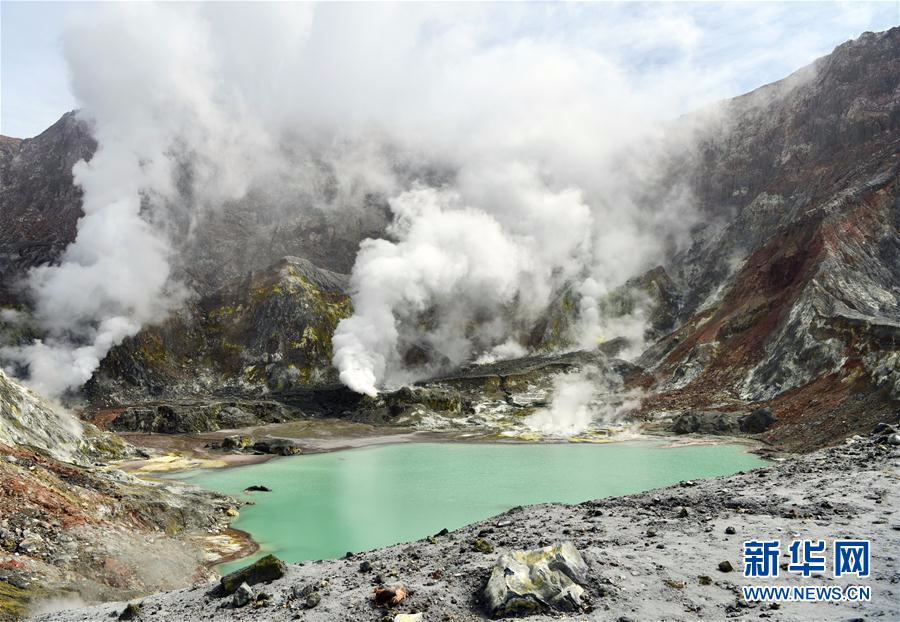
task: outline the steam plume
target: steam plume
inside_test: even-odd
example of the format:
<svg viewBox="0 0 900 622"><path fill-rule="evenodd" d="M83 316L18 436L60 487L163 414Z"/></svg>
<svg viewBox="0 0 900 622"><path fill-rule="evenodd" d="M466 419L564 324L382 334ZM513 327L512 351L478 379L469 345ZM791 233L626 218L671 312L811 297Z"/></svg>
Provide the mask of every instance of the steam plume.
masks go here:
<svg viewBox="0 0 900 622"><path fill-rule="evenodd" d="M2 351L3 356L27 366L30 385L55 396L86 381L109 349L179 305L191 291L175 277L211 213L255 190L265 199L252 209L285 211L308 206L356 210L369 194L389 199L394 218L388 238L364 243L352 274L354 316L340 324L334 339L334 361L345 383L366 394L426 372L433 366L521 351L521 333L563 286L573 286L590 299L661 259L672 239L684 238L691 223L690 196L676 190L645 202L634 190L660 184L655 158L665 131L656 122L729 91L735 77L695 67L690 61L705 33L695 19L664 8L630 12L611 6L372 5L115 3L89 6L67 31L65 45L73 89L100 145L92 161L76 165L75 180L84 189L84 213L76 239L57 266L40 267L29 276L37 317L47 334L42 342ZM673 59L637 71L625 52ZM415 347L427 352L427 365L412 365L405 357Z"/></svg>

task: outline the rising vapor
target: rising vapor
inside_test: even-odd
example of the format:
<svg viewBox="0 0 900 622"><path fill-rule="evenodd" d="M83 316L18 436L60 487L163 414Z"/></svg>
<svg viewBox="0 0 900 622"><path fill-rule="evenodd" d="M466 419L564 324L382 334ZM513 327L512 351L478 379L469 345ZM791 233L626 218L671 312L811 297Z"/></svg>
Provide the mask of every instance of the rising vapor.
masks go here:
<svg viewBox="0 0 900 622"><path fill-rule="evenodd" d="M641 317L617 327L598 312L597 299L632 275L661 261L692 227L691 197L675 187L655 201L640 200L650 187L660 186L659 146L669 139L661 122L691 103L720 94L723 80L693 69L687 60L700 34L682 19L634 17L640 24L638 47L667 49L675 61L635 74L612 49L621 49L621 16L614 8L465 5L149 4L97 5L68 27L65 46L73 90L100 146L91 161L77 164L74 177L85 193L77 237L57 265L34 269L29 280L37 318L47 337L41 341L1 352L26 368L30 385L54 397L86 382L109 350L148 323L159 321L192 294L181 269L210 214L254 191L289 198L255 205L261 211L320 207L359 211L366 196L377 196L389 204L393 219L384 239L364 241L351 276L354 315L341 323L334 337L334 363L348 387L370 395L449 365L524 352L523 334L564 287L580 293L582 313L575 342L590 345L620 329L636 337L643 333ZM538 29L543 18L567 22L567 29ZM411 362L410 351L425 353Z"/></svg>

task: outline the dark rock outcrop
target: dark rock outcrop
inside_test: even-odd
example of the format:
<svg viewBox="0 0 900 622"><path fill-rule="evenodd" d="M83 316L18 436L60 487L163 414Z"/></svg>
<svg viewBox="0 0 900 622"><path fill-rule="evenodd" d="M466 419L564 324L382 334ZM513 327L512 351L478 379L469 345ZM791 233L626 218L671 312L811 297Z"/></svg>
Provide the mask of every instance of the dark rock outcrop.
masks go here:
<svg viewBox="0 0 900 622"><path fill-rule="evenodd" d="M296 414L279 402L270 400L257 401L201 402L170 402L126 407L113 414L107 425L111 430L168 434L205 432L281 422L294 418Z"/></svg>
<svg viewBox="0 0 900 622"><path fill-rule="evenodd" d="M739 422L739 426L741 431L746 433L753 434L763 433L777 423L777 419L770 408L763 407L756 409L748 415L741 418Z"/></svg>
<svg viewBox="0 0 900 622"><path fill-rule="evenodd" d="M694 433L714 435L722 435L735 434L739 429L739 424L735 415L721 412L706 412L690 411L680 415L674 420L672 430L677 434L687 434Z"/></svg>
<svg viewBox="0 0 900 622"><path fill-rule="evenodd" d="M712 411L688 411L679 415L673 420L671 428L675 434L734 435L741 433L746 434L759 434L768 430L778 421L769 408L757 408L747 415L736 412L729 413Z"/></svg>

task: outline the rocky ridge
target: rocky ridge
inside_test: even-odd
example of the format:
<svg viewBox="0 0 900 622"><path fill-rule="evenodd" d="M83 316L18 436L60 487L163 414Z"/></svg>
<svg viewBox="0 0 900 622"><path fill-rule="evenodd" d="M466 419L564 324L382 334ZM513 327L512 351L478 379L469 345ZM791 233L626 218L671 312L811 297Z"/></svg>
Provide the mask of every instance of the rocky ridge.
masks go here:
<svg viewBox="0 0 900 622"><path fill-rule="evenodd" d="M70 419L0 372L0 577L0 620L16 619L57 601L80 602L124 598L164 589L172 589L210 576L204 550L205 539L222 533L236 511L233 499L178 484L150 483L105 466L105 462L137 454L137 450L114 435Z"/></svg>

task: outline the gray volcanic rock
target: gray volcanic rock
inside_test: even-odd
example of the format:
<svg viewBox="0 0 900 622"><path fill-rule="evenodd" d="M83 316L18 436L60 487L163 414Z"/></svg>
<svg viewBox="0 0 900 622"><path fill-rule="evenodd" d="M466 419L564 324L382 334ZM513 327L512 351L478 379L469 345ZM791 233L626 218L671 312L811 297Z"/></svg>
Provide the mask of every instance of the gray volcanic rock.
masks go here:
<svg viewBox="0 0 900 622"><path fill-rule="evenodd" d="M245 606L251 601L254 596L253 590L245 583L241 583L239 587L233 592L233 606L237 608Z"/></svg>

